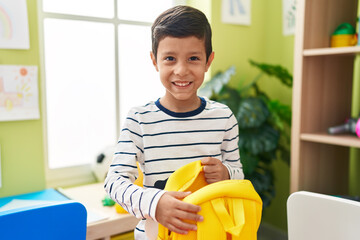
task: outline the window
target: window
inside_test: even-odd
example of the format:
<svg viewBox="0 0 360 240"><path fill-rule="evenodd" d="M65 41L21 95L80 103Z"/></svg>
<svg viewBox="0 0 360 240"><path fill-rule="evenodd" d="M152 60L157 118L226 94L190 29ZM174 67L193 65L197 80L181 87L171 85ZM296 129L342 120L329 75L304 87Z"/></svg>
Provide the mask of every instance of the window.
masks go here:
<svg viewBox="0 0 360 240"><path fill-rule="evenodd" d="M158 14L176 4L183 4L184 1L156 0L39 0L40 47L42 54L43 103L44 108L45 134L47 181L49 186L53 186L84 183L92 180L91 165L95 163L97 155L109 146L114 145L120 131L122 122L131 106L144 104L151 100L155 100L163 94L163 89L150 60L151 43L150 30L151 25Z"/></svg>

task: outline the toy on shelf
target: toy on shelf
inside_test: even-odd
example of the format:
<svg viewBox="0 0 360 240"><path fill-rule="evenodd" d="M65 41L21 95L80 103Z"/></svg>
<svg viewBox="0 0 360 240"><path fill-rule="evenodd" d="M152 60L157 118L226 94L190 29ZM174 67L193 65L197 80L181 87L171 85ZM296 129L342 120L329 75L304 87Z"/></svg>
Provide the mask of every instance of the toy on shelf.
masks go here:
<svg viewBox="0 0 360 240"><path fill-rule="evenodd" d="M113 201L110 197L106 196L105 197L102 201L103 206L114 206L115 205L115 201Z"/></svg>
<svg viewBox="0 0 360 240"><path fill-rule="evenodd" d="M328 128L328 133L331 134L351 133L356 134L359 138L360 136L360 118L356 119L357 118L349 118L344 124Z"/></svg>
<svg viewBox="0 0 360 240"><path fill-rule="evenodd" d="M331 37L331 47L338 47L355 46L357 43L357 36L355 28L350 24L348 23L343 23L339 25L334 32Z"/></svg>

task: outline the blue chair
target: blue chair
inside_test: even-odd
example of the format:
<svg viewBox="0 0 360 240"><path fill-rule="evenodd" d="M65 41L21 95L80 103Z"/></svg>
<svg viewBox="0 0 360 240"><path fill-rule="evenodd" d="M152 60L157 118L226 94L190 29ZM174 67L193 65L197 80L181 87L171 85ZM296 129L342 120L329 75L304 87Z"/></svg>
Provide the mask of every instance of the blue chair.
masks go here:
<svg viewBox="0 0 360 240"><path fill-rule="evenodd" d="M73 201L60 201L54 203L14 209L0 212L0 239L13 239L20 240L24 239L33 240L86 240L87 218L87 212L85 207L81 203Z"/></svg>

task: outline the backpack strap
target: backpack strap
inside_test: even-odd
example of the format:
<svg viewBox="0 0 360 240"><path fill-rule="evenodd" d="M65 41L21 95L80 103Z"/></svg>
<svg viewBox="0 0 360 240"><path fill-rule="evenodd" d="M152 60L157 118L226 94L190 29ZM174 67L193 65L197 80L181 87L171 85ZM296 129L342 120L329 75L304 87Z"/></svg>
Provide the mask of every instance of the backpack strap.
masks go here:
<svg viewBox="0 0 360 240"><path fill-rule="evenodd" d="M208 185L205 178L203 170L203 167L200 160L187 164L180 168L170 175L165 187L164 190L169 191L191 191L192 193L205 186Z"/></svg>
<svg viewBox="0 0 360 240"><path fill-rule="evenodd" d="M211 200L212 207L213 205L214 210L218 217L220 219L223 226L224 230L232 235L239 236L245 223L245 213L243 201L242 199L237 199L236 204L234 204L236 207L236 211L237 209L235 216L238 217L234 220L237 221L234 223L233 219L229 214L225 206L225 200L222 198L219 198Z"/></svg>

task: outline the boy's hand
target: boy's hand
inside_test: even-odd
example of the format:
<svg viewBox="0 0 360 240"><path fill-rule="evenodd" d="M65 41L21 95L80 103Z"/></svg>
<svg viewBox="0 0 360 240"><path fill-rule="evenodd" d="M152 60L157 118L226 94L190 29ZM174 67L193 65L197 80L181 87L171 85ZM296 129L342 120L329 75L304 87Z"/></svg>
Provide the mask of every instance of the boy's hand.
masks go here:
<svg viewBox="0 0 360 240"><path fill-rule="evenodd" d="M206 180L209 184L217 182L222 180L226 180L230 178L228 170L222 163L219 159L210 157L207 157L200 160L203 166L204 173Z"/></svg>
<svg viewBox="0 0 360 240"><path fill-rule="evenodd" d="M181 234L186 234L190 230L196 231L197 229L196 225L188 223L183 221L184 220L203 221L203 217L197 214L201 209L200 207L195 205L183 202L179 200L184 198L191 193L189 192L175 192L169 191L162 195L158 203L156 211L156 218L158 222L171 231Z"/></svg>

